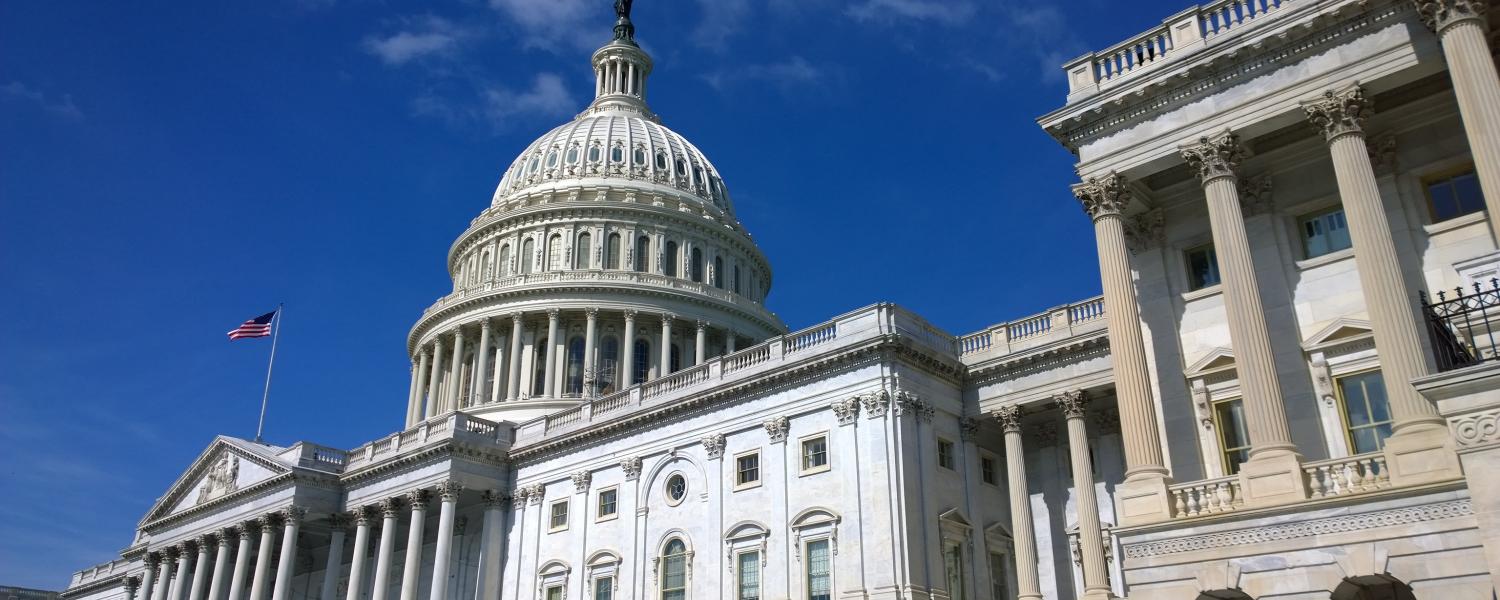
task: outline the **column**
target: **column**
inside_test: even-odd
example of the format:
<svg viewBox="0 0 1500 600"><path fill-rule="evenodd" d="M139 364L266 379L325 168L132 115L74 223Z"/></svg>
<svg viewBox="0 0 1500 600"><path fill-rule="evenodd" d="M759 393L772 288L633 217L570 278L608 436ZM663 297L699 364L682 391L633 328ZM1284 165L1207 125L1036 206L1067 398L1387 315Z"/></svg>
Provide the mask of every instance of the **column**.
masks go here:
<svg viewBox="0 0 1500 600"><path fill-rule="evenodd" d="M139 590L141 583L141 578L133 576L128 576L123 581L123 587L126 594L126 600L138 600L136 594Z"/></svg>
<svg viewBox="0 0 1500 600"><path fill-rule="evenodd" d="M227 600L243 600L243 588L249 565L252 541L259 532L262 525L259 520L250 520L238 527L238 546L234 570L231 576Z"/></svg>
<svg viewBox="0 0 1500 600"><path fill-rule="evenodd" d="M1021 425L1022 410L1018 404L999 408L993 416L1001 424L1004 434L1010 508L1019 600L1041 600L1035 538L1027 480Z"/></svg>
<svg viewBox="0 0 1500 600"><path fill-rule="evenodd" d="M694 366L704 363L706 360L706 334L708 323L699 319L696 323L695 341Z"/></svg>
<svg viewBox="0 0 1500 600"><path fill-rule="evenodd" d="M428 348L424 347L420 351L420 355L417 370L418 379L414 393L412 412L407 425L409 428L425 418L424 401L428 396L429 376L431 356Z"/></svg>
<svg viewBox="0 0 1500 600"><path fill-rule="evenodd" d="M188 544L184 543L168 550L169 554L175 554L176 565L173 570L174 574L170 584L169 600L183 600L191 568L191 563L194 553Z"/></svg>
<svg viewBox="0 0 1500 600"><path fill-rule="evenodd" d="M443 354L444 346L442 337L438 334L433 341L432 359L428 376L427 400L424 412L424 419L429 419L438 414L439 394L439 384L441 379L443 364Z"/></svg>
<svg viewBox="0 0 1500 600"><path fill-rule="evenodd" d="M355 537L346 600L360 600L366 566L371 522L374 517L374 512L368 505L355 508L352 512L355 523ZM324 596L323 600L334 600L330 597Z"/></svg>
<svg viewBox="0 0 1500 600"><path fill-rule="evenodd" d="M440 500L440 514L435 549L434 572L429 596L429 600L445 600L449 581L450 560L453 538L454 515L459 495L463 487L458 481L450 480L438 484L437 489Z"/></svg>
<svg viewBox="0 0 1500 600"><path fill-rule="evenodd" d="M594 396L593 390L597 389L597 380L599 376L595 357L597 326L597 308L590 307L585 310L586 315L585 344L582 366L583 370L584 396Z"/></svg>
<svg viewBox="0 0 1500 600"><path fill-rule="evenodd" d="M658 377L664 377L670 373L671 365L670 361L671 353L671 337L672 321L676 316L666 312L662 316L662 325L660 349L660 364Z"/></svg>
<svg viewBox="0 0 1500 600"><path fill-rule="evenodd" d="M228 558L230 551L230 541L232 537L238 537L238 532L232 528L226 528L217 535L217 547L211 582L209 586L207 600L224 600L221 594L224 590L224 582L227 574Z"/></svg>
<svg viewBox="0 0 1500 600"><path fill-rule="evenodd" d="M1181 154L1197 172L1206 194L1214 245L1222 280L1223 297L1251 441L1250 459L1295 454L1295 447L1291 440L1279 380L1274 363L1256 276L1243 221L1234 172L1243 154L1237 136L1227 131L1213 138L1200 138L1199 143L1181 148Z"/></svg>
<svg viewBox="0 0 1500 600"><path fill-rule="evenodd" d="M1085 420L1086 395L1081 389L1060 394L1053 398L1065 416L1067 427L1078 523L1084 585L1084 598L1108 598L1110 594L1108 579L1108 567L1105 561L1100 520L1091 462L1090 444Z"/></svg>
<svg viewBox="0 0 1500 600"><path fill-rule="evenodd" d="M325 573L319 596L320 600L333 600L341 570L343 550L349 518L345 513L334 513L329 517L330 535L329 549L325 562ZM357 589L356 581L351 578L349 587Z"/></svg>
<svg viewBox="0 0 1500 600"><path fill-rule="evenodd" d="M447 396L443 408L444 412L456 411L459 407L461 381L462 377L464 342L462 327L455 327L453 335L454 339L451 361L449 367L449 379Z"/></svg>
<svg viewBox="0 0 1500 600"><path fill-rule="evenodd" d="M371 594L371 600L385 600L389 587L388 582L397 525L401 506L399 498L390 498L380 502L379 507L382 513L383 519L374 577Z"/></svg>
<svg viewBox="0 0 1500 600"><path fill-rule="evenodd" d="M519 399L521 359L522 323L523 318L522 314L518 313L512 316L512 330L510 336L510 342L509 363L507 381L507 400Z"/></svg>
<svg viewBox="0 0 1500 600"><path fill-rule="evenodd" d="M175 558L174 549L168 548L165 555L158 555L159 566L155 584L150 597L151 600L166 600L168 593L171 580L172 563Z"/></svg>
<svg viewBox="0 0 1500 600"><path fill-rule="evenodd" d="M559 314L559 309L549 309L547 313L548 317L548 333L546 341L543 386L543 395L553 396L555 391L556 376L556 350L558 346Z"/></svg>
<svg viewBox="0 0 1500 600"><path fill-rule="evenodd" d="M725 354L731 354L737 351L736 344L737 346L737 331L730 329L725 331L726 341L726 349Z"/></svg>
<svg viewBox="0 0 1500 600"><path fill-rule="evenodd" d="M636 315L636 311L627 309L624 313L625 322L622 340L622 360L617 369L616 377L623 382L619 389L629 387L635 384L634 362Z"/></svg>
<svg viewBox="0 0 1500 600"><path fill-rule="evenodd" d="M508 509L511 499L495 491L486 490L481 497L484 507L481 535L481 542L478 573L478 599L495 599L500 597L500 589L503 564L501 558L505 542L504 527L504 512Z"/></svg>
<svg viewBox="0 0 1500 600"><path fill-rule="evenodd" d="M417 587L419 581L422 553L422 545L425 522L425 511L428 494L427 490L417 490L407 494L407 501L410 506L409 533L405 557L405 562L400 592L399 600L416 600L418 593Z"/></svg>
<svg viewBox="0 0 1500 600"><path fill-rule="evenodd" d="M1445 56L1464 127L1486 203L1492 233L1500 241L1500 82L1486 37L1486 16L1487 0L1414 0L1424 21L1438 36Z"/></svg>
<svg viewBox="0 0 1500 600"><path fill-rule="evenodd" d="M145 570L138 584L144 587L140 591L139 600L151 600L155 585L156 571L159 567L159 556L148 553L144 559Z"/></svg>
<svg viewBox="0 0 1500 600"><path fill-rule="evenodd" d="M417 413L420 409L420 402L418 393L420 377L416 359L411 359L409 371L410 378L409 393L407 410L405 418L405 427L409 427L415 422Z"/></svg>
<svg viewBox="0 0 1500 600"><path fill-rule="evenodd" d="M295 567L294 563L296 558L298 533L302 519L305 517L307 511L304 507L292 506L277 512L283 522L283 537L277 570L273 588L272 600L287 600L289 588Z"/></svg>
<svg viewBox="0 0 1500 600"><path fill-rule="evenodd" d="M275 529L281 524L279 516L273 513L265 518L260 529L260 541L250 591L250 600L265 600L265 594L270 570L271 554L275 544Z"/></svg>
<svg viewBox="0 0 1500 600"><path fill-rule="evenodd" d="M207 574L209 555L214 544L216 536L212 534L206 534L198 537L196 541L197 549L197 555L194 565L189 600L203 600L203 595L208 582Z"/></svg>
<svg viewBox="0 0 1500 600"><path fill-rule="evenodd" d="M505 376L508 371L507 361L508 355L504 350L510 346L506 337L496 326L492 341L495 351L493 364L489 366L492 372L492 380L491 389L486 392L488 402L499 402L504 399L505 389Z"/></svg>
<svg viewBox="0 0 1500 600"><path fill-rule="evenodd" d="M491 323L489 318L482 318L481 323L481 330L479 343L475 350L475 368L473 373L472 390L469 405L474 406L485 404L489 391L485 384L489 369L488 363L491 332Z"/></svg>

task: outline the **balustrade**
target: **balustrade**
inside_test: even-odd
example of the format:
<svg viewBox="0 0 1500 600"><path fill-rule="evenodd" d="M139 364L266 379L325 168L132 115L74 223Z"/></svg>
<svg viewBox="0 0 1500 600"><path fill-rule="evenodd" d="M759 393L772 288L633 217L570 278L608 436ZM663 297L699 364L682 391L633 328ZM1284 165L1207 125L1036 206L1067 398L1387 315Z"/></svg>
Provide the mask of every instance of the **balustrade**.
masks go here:
<svg viewBox="0 0 1500 600"><path fill-rule="evenodd" d="M1344 496L1374 491L1389 487L1390 483L1383 453L1368 453L1351 457L1308 463L1302 467L1306 476L1310 497L1318 498Z"/></svg>
<svg viewBox="0 0 1500 600"><path fill-rule="evenodd" d="M1177 518L1183 518L1228 512L1238 509L1244 504L1237 475L1219 478L1173 485L1167 488L1173 499L1174 507L1173 515Z"/></svg>
<svg viewBox="0 0 1500 600"><path fill-rule="evenodd" d="M955 343L955 351L962 355L975 354L992 350L1009 351L1009 343L1026 341L1050 335L1061 334L1071 335L1075 333L1074 326L1094 322L1106 316L1102 297L1096 297L1035 315L996 325L987 330L959 337Z"/></svg>

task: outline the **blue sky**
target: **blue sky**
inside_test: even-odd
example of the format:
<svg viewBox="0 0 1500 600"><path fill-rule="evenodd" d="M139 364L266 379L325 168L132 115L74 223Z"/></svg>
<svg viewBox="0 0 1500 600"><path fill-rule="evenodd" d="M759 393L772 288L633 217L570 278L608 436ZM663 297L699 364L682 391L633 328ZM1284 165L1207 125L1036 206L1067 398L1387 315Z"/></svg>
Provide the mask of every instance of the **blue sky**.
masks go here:
<svg viewBox="0 0 1500 600"><path fill-rule="evenodd" d="M408 382L404 337L421 310L449 289L443 259L451 241L486 204L504 168L531 139L574 115L591 97L588 54L609 37L609 0L142 2L4 2L0 11L0 309L0 584L62 589L72 571L114 558L145 511L216 434L253 436L268 340L228 343L223 332L247 318L288 303L266 433L274 444L303 439L348 448L400 428ZM776 271L770 306L794 329L879 300L897 301L957 334L1098 293L1091 228L1069 193L1072 157L1033 123L1065 99L1060 62L1145 30L1187 3L990 0L641 0L634 6L639 39L656 60L647 98L666 124L695 142L723 173L743 219Z"/></svg>

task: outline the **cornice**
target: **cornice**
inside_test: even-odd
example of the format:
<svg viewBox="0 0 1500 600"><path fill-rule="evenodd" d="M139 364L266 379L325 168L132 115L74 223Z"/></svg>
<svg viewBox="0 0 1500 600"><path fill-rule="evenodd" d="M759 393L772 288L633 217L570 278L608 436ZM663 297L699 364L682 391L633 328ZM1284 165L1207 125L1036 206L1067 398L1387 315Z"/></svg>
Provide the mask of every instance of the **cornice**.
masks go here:
<svg viewBox="0 0 1500 600"><path fill-rule="evenodd" d="M126 577L132 573L128 570L124 570L119 572L105 576L99 579L82 584L76 587L71 587L60 592L60 597L65 599L78 597L90 594L90 593L121 584Z"/></svg>
<svg viewBox="0 0 1500 600"><path fill-rule="evenodd" d="M224 506L239 504L251 499L289 488L296 488L303 484L330 489L338 489L339 481L337 474L298 468L294 468L287 472L279 474L202 504L140 524L140 529L148 532L193 518L203 514L211 513Z"/></svg>
<svg viewBox="0 0 1500 600"><path fill-rule="evenodd" d="M1051 344L1040 346L1019 352L1001 356L968 366L965 379L969 383L980 385L1004 379L1008 375L1033 367L1045 361L1053 362L1062 357L1078 359L1089 358L1107 353L1109 348L1107 330L1101 328L1097 331L1060 340Z"/></svg>
<svg viewBox="0 0 1500 600"><path fill-rule="evenodd" d="M452 438L448 438L412 452L403 452L393 459L378 462L344 473L339 482L346 487L394 473L409 470L413 467L440 461L444 458L459 457L497 463L507 462L510 458L509 454L502 449L474 446Z"/></svg>
<svg viewBox="0 0 1500 600"><path fill-rule="evenodd" d="M189 482L197 480L209 468L212 460L221 448L225 451L280 475L292 472L296 467L270 459L255 452L246 451L218 436L198 457L180 477L169 486L166 494L154 504L138 525L143 529L154 515L158 519L165 517L159 514L170 509L187 494L191 492L191 488L187 487ZM232 493L207 503L212 505L218 500L236 495Z"/></svg>

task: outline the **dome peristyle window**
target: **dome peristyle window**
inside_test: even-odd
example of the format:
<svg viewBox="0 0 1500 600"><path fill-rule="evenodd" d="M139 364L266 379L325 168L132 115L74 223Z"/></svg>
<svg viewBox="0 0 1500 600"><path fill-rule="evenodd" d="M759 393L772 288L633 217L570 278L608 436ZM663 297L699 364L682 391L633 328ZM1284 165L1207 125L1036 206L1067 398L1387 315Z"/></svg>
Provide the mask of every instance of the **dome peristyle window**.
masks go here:
<svg viewBox="0 0 1500 600"><path fill-rule="evenodd" d="M610 162L617 163L623 162L624 158L624 152L622 147L618 146L614 146L611 150Z"/></svg>
<svg viewBox="0 0 1500 600"><path fill-rule="evenodd" d="M644 148L637 146L634 150L632 160L633 164L638 165L646 165L646 154Z"/></svg>
<svg viewBox="0 0 1500 600"><path fill-rule="evenodd" d="M535 173L539 165L539 157L534 157L530 161L528 165L527 172L529 174Z"/></svg>
<svg viewBox="0 0 1500 600"><path fill-rule="evenodd" d="M558 157L557 152L554 150L547 154L546 161L546 165L548 168L552 168L556 166Z"/></svg>
<svg viewBox="0 0 1500 600"><path fill-rule="evenodd" d="M578 161L579 154L577 146L568 148L565 159L568 164L576 164Z"/></svg>
<svg viewBox="0 0 1500 600"><path fill-rule="evenodd" d="M598 163L602 155L600 147L596 145L589 148L588 157L588 161L592 163Z"/></svg>
<svg viewBox="0 0 1500 600"><path fill-rule="evenodd" d="M656 169L661 170L665 170L667 167L667 157L666 152L658 151L655 157Z"/></svg>
<svg viewBox="0 0 1500 600"><path fill-rule="evenodd" d="M685 177L687 173L687 169L685 161L680 158L676 160L676 172L679 177Z"/></svg>

